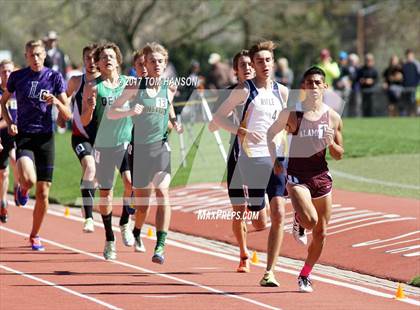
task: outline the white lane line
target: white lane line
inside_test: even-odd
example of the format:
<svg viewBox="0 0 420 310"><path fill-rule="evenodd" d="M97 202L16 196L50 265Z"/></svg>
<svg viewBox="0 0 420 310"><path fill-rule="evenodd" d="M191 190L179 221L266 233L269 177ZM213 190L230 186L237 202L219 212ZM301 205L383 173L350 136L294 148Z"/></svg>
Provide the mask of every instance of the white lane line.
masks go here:
<svg viewBox="0 0 420 310"><path fill-rule="evenodd" d="M343 172L334 170L330 170L334 177L337 176L339 177L366 183L376 184L393 187L397 187L401 188L408 189L420 190L420 186L406 184L391 182L374 179L364 177L350 174Z"/></svg>
<svg viewBox="0 0 420 310"><path fill-rule="evenodd" d="M387 247L393 246L399 244L411 242L420 240L420 238L415 238L417 239L413 239L402 241L389 244L378 246L370 248L370 249L374 250L372 249L377 249Z"/></svg>
<svg viewBox="0 0 420 310"><path fill-rule="evenodd" d="M148 298L175 298L180 296L172 295L141 295L141 297Z"/></svg>
<svg viewBox="0 0 420 310"><path fill-rule="evenodd" d="M361 210L345 212L335 212L334 208L332 214L331 219L332 219L344 217L349 215L353 215L362 214L370 213L373 211L365 210Z"/></svg>
<svg viewBox="0 0 420 310"><path fill-rule="evenodd" d="M393 300L395 296L391 294L384 293L376 290L353 284L316 275L312 275L312 278L322 282L354 290L360 292L375 296ZM193 252L200 253L224 259L235 262L237 262L237 256L230 255L200 248L173 240L167 239L167 244ZM297 276L299 271L276 266L274 270ZM398 301L418 306L420 306L420 301L410 298L405 298L403 299L398 299ZM48 210L49 213L59 217L65 217L61 213L54 211ZM71 216L67 218L80 222L85 221L79 217ZM254 265L256 265L262 268L267 267L262 262ZM96 254L87 253L89 256L102 258L104 257L95 255ZM95 222L95 226L103 227L103 223ZM18 235L26 236L28 235L15 231ZM114 229L119 231L119 227L113 227ZM154 238L143 236L146 238L151 240ZM141 267L130 265L136 269ZM165 275L161 275L169 278L172 276ZM0 226L0 229L5 229L4 226Z"/></svg>
<svg viewBox="0 0 420 310"><path fill-rule="evenodd" d="M335 218L329 222L329 225L355 219L366 217L376 216L380 216L377 218L382 218L384 217L383 213L379 212L371 212L369 213L360 213L356 215L350 216L346 216ZM328 227L331 228L332 226ZM381 216L378 215L383 215Z"/></svg>
<svg viewBox="0 0 420 310"><path fill-rule="evenodd" d="M396 218L400 218L399 216L393 217L389 217L386 215L382 215L384 214L377 216L373 216L361 219L343 223L341 224L335 225L331 225L331 221L329 224L328 230L341 227L346 226L353 224L370 221L373 220L381 219ZM376 215L375 213L374 215ZM336 222L338 222L337 220Z"/></svg>
<svg viewBox="0 0 420 310"><path fill-rule="evenodd" d="M232 294L204 285L172 276L165 274L159 273L152 270L141 267L117 260L113 260L108 263L113 263L119 265L130 268L161 277L192 286L194 286L223 296L241 300L261 307L269 309L278 310L279 308L254 300L245 297L239 296ZM75 248L62 244L48 239L42 238L43 242L74 252L95 258L101 260L105 259L101 256L88 252ZM0 226L0 229L20 236L27 237L28 235L24 233L2 226Z"/></svg>
<svg viewBox="0 0 420 310"><path fill-rule="evenodd" d="M389 222L393 222L409 220L415 220L415 218L407 217L402 218L390 219L386 220L378 221L365 224L356 226L354 226L344 229L332 232L333 233L328 233L329 236L335 234L351 230L355 230L354 229L368 226L385 223ZM337 226L339 226L338 224Z"/></svg>
<svg viewBox="0 0 420 310"><path fill-rule="evenodd" d="M109 309L117 310L121 310L123 308L120 308L92 297L79 293L75 291L54 283L43 279L23 272L9 267L4 265L0 264L0 268L1 268L12 273L14 273L30 279L47 285L58 289L68 293L84 299L94 302L103 306Z"/></svg>
<svg viewBox="0 0 420 310"><path fill-rule="evenodd" d="M375 296L390 299L394 299L394 295L385 293L364 287L358 285L331 279L316 275L311 275L312 278L322 282L338 286L347 288L364 293ZM237 257L228 254L220 253L199 248L186 244L181 243L177 241L172 240L168 240L168 243L174 246L178 247L195 252L201 253L216 257L225 259L231 261L237 261ZM301 271L291 269L287 269L283 267L278 267L276 266L274 270L297 276ZM406 303L415 305L420 306L420 302L414 299L410 298L406 298L397 301L407 302ZM257 264L253 264L263 268L267 266L261 262Z"/></svg>
<svg viewBox="0 0 420 310"><path fill-rule="evenodd" d="M420 233L420 230L418 230L412 232L396 236L397 237L394 237L386 239L377 239L363 242L352 245L352 247L356 247L369 246L375 244L382 243L399 239L403 238Z"/></svg>
<svg viewBox="0 0 420 310"><path fill-rule="evenodd" d="M407 254L403 254L404 257L411 257L420 256L420 251L418 252L416 252Z"/></svg>
<svg viewBox="0 0 420 310"><path fill-rule="evenodd" d="M186 206L180 211L185 212L189 212L202 209L209 210L213 209L212 207L216 205L226 205L231 208L230 202L229 200L218 198L209 198L208 200L204 201L200 204L195 203L197 202L192 202L188 204L183 204Z"/></svg>
<svg viewBox="0 0 420 310"><path fill-rule="evenodd" d="M400 253L413 250L415 249L419 249L420 247L420 245L413 245L415 246L410 246L402 248L394 249L385 251L385 253L393 254Z"/></svg>

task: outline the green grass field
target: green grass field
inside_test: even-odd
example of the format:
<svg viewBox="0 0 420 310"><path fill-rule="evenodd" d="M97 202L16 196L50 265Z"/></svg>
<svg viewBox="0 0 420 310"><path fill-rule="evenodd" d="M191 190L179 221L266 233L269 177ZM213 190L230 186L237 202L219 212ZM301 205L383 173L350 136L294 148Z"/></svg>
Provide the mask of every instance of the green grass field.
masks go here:
<svg viewBox="0 0 420 310"><path fill-rule="evenodd" d="M410 197L420 199L420 120L413 118L400 118L396 119L380 118L370 119L344 119L345 158L340 161L328 160L335 180L335 187L355 191L378 193L395 196ZM172 164L173 186L203 182L222 182L225 172L225 164L219 151L214 136L207 129L206 125L201 123L185 127L184 139L188 155L186 168L181 163L179 136L173 132L170 137L170 143L172 150ZM51 199L66 204L74 204L76 198L80 196L79 185L81 172L79 163L71 148L70 141L70 132L63 135L56 135L56 165L51 193ZM122 192L121 180L118 176L116 183L116 191L115 196L120 196ZM229 133L220 132L226 151L228 145ZM198 148L192 147L194 141Z"/></svg>

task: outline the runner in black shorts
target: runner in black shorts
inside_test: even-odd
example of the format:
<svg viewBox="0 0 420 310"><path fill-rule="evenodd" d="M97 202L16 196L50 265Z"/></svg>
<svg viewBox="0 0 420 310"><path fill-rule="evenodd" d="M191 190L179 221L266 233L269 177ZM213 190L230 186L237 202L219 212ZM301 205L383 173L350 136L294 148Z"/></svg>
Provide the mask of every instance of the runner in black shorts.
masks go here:
<svg viewBox="0 0 420 310"><path fill-rule="evenodd" d="M16 197L18 182L18 174L16 164L16 152L15 138L9 135L6 122L0 118L0 140L3 148L0 152L0 195L1 199L0 204L0 221L6 223L8 219L7 200L7 192L9 184L9 170L8 163L10 157L10 163L13 172L14 188L15 197ZM14 65L12 61L8 60L3 60L0 64L0 77L1 81L0 90L0 98L7 88L7 82L10 75L14 70ZM12 95L7 104L11 116L13 121L16 122L17 106L15 95ZM16 198L14 203L18 205Z"/></svg>
<svg viewBox="0 0 420 310"><path fill-rule="evenodd" d="M33 216L33 224L30 239L32 249L37 251L44 250L38 234L48 207L48 200L54 166L54 143L52 107L56 106L59 112L58 117L64 121L70 120L71 114L65 90L65 83L61 74L43 66L46 54L42 41L38 40L28 41L25 47L25 56L29 67L14 72L10 75L7 85L7 90L3 95L1 99L2 114L9 127L9 131L12 135L16 135L17 155L17 164L19 172L19 186L17 192L17 200L21 205L25 205L29 198L29 191L36 183L35 206ZM11 96L15 92L17 101L17 124L13 122L6 105Z"/></svg>
<svg viewBox="0 0 420 310"><path fill-rule="evenodd" d="M240 262L236 272L250 272L249 254L247 247L247 226L243 217L246 206L246 201L243 188L236 186L232 186L232 180L235 174L236 182L243 183L239 169L235 170L239 154L239 148L236 140L238 136L231 134L230 149L227 165L227 181L228 193L235 215L232 222L232 229L239 245L240 253ZM233 68L237 76L239 83L243 83L247 80L254 78L254 70L251 65L251 60L249 56L249 51L243 50L234 56L233 61ZM267 209L265 208L259 211L258 219L251 221L255 229L260 230L266 228L267 214ZM242 107L238 106L232 113L230 117L234 124L239 125ZM235 84L223 92L218 98L221 103L225 101L232 91L238 84ZM219 129L214 120L209 123L209 130L212 131Z"/></svg>
<svg viewBox="0 0 420 310"><path fill-rule="evenodd" d="M236 179L234 174L231 186L238 187L245 185L248 208L252 211L259 211L265 207L265 194L267 194L270 202L270 210L271 226L268 238L266 271L260 282L260 286L280 286L274 275L274 270L277 258L279 254L283 236L284 214L284 204L285 176L281 175L277 176L272 173L272 165L265 137L268 129L277 118L280 111L286 107L288 92L287 88L272 80L272 75L274 64L274 43L270 41L258 43L251 47L250 52L251 63L255 70L255 78L238 85L229 97L219 108L215 115L215 120L219 126L238 136L237 143L240 151L237 166L240 172L241 180ZM239 126L232 123L227 117L235 108L243 106Z"/></svg>
<svg viewBox="0 0 420 310"><path fill-rule="evenodd" d="M72 126L72 135L71 139L72 147L81 164L82 170L82 176L80 184L82 203L85 219L83 227L83 231L87 233L94 231L94 225L92 212L93 208L95 192L95 163L93 155L93 146L96 135L96 125L92 122L83 127L81 120L82 105L83 91L85 83L96 79L100 74L95 64L93 57L94 50L98 47L95 43L82 48L83 61L86 73L78 76L74 76L69 80L66 93L68 97L72 97L72 109L73 113Z"/></svg>

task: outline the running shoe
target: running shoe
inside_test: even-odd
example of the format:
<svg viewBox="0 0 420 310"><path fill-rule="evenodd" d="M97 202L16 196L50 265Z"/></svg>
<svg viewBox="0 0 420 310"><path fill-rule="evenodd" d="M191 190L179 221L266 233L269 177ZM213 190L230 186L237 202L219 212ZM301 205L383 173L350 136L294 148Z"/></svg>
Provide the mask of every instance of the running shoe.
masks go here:
<svg viewBox="0 0 420 310"><path fill-rule="evenodd" d="M89 218L91 217L87 218L86 218L84 222L83 228L83 232L87 233L91 233L94 232L94 223L93 218Z"/></svg>
<svg viewBox="0 0 420 310"><path fill-rule="evenodd" d="M250 268L249 257L241 257L240 260L239 267L238 265L237 272L240 273L248 273L250 272Z"/></svg>
<svg viewBox="0 0 420 310"><path fill-rule="evenodd" d="M301 226L300 225L297 219L297 214L295 211L293 223L293 228L292 232L293 236L297 243L301 245L306 246L308 242L307 237L305 230L305 228Z"/></svg>
<svg viewBox="0 0 420 310"><path fill-rule="evenodd" d="M127 222L129 223L120 226L120 229L122 237L123 244L128 247L130 247L134 246L135 242L135 240L131 229L130 228L130 222Z"/></svg>
<svg viewBox="0 0 420 310"><path fill-rule="evenodd" d="M144 253L146 252L146 249L143 243L142 242L140 235L139 236L134 238L135 240L135 252L139 252Z"/></svg>
<svg viewBox="0 0 420 310"><path fill-rule="evenodd" d="M276 279L273 272L271 271L266 271L263 277L260 281L260 286L267 287L279 287L280 285L278 281Z"/></svg>
<svg viewBox="0 0 420 310"><path fill-rule="evenodd" d="M31 235L30 239L30 243L31 243L32 250L37 251L44 251L45 249L46 248L42 245L41 240L39 236L36 236L32 237Z"/></svg>
<svg viewBox="0 0 420 310"><path fill-rule="evenodd" d="M115 241L106 241L103 253L104 258L107 260L114 260L117 258L116 249L116 245Z"/></svg>
<svg viewBox="0 0 420 310"><path fill-rule="evenodd" d="M17 199L18 205L23 206L28 202L29 198L29 190L26 195L24 195L22 194L20 185L18 185L17 189L17 193L16 197Z"/></svg>
<svg viewBox="0 0 420 310"><path fill-rule="evenodd" d="M313 292L312 283L312 282L309 276L308 277L299 275L301 276L298 277L298 282L299 290L302 292L310 293Z"/></svg>
<svg viewBox="0 0 420 310"><path fill-rule="evenodd" d="M7 223L8 219L8 213L7 208L5 204L2 204L0 207L0 221L3 223Z"/></svg>
<svg viewBox="0 0 420 310"><path fill-rule="evenodd" d="M154 254L152 258L152 262L160 264L163 264L164 262L164 247L163 245L159 245L155 247Z"/></svg>

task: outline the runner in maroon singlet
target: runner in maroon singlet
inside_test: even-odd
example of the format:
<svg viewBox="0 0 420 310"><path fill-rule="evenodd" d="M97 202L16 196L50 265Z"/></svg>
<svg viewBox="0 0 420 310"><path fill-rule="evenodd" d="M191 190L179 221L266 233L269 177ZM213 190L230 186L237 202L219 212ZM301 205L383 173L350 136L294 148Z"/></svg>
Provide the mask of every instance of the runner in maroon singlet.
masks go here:
<svg viewBox="0 0 420 310"><path fill-rule="evenodd" d="M303 88L305 92L305 100L296 106L296 111L283 111L277 120L270 128L267 135L269 150L275 166L275 172L280 173L284 166L284 158L275 158L275 149L274 138L281 130L286 129L292 135L287 170L287 189L297 216L300 226L312 231L313 237L308 249L308 255L298 278L299 291L308 292L313 291L310 273L313 267L320 257L326 237L327 225L331 215L332 201L332 179L328 169L326 158L326 149L329 149L331 157L338 160L342 158L344 151L342 133L343 124L339 115L325 104L323 100L323 92L328 87L325 81L325 74L320 68L312 67L305 72L303 78Z"/></svg>

